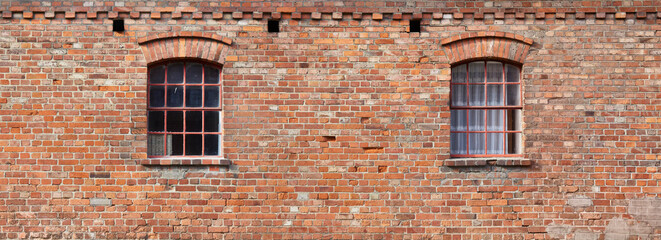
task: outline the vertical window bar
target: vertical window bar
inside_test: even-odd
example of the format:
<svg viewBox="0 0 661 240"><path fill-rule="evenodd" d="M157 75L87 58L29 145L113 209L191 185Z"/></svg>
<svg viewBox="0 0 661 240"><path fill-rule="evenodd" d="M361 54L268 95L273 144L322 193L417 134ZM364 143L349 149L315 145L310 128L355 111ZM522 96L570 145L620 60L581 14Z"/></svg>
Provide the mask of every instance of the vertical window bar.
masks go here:
<svg viewBox="0 0 661 240"><path fill-rule="evenodd" d="M487 63L488 62L484 61L484 80L483 78L484 84L483 82L484 88L484 101L486 101L482 104L486 107L488 99L488 95L487 88L488 90L487 81L488 76L487 67ZM488 112L485 110L481 110L479 111L484 111L484 139L484 153L487 154L488 152L488 146L487 141L488 143L487 124L487 118Z"/></svg>
<svg viewBox="0 0 661 240"><path fill-rule="evenodd" d="M187 73L187 62L183 62L183 78L181 82L182 82L182 91L184 95L183 100L182 110L183 114L183 137L182 156L186 156L187 134L187 128L186 124L187 125L186 121L187 117L186 97L185 97L187 81L186 77Z"/></svg>
<svg viewBox="0 0 661 240"><path fill-rule="evenodd" d="M470 79L469 64L467 63L465 64L466 68L466 78L465 82L466 100L466 106L471 106L470 103L470 93L469 89L470 87L469 83ZM469 143L470 135L468 132L466 132L465 154L470 154L470 147ZM470 131L469 130L470 122L468 115L468 110L462 110L460 111L465 111L466 117L466 131Z"/></svg>
<svg viewBox="0 0 661 240"><path fill-rule="evenodd" d="M201 155L204 156L205 154L205 138L206 138L204 125L205 123L206 110L202 110L201 113L202 123L201 134L202 138L201 142L202 144L202 148ZM201 82L202 96L202 105L200 106L204 107L204 98L205 100L204 91L205 93L204 89L206 82L205 83L206 71L205 73L206 67L207 66L203 65L202 68Z"/></svg>
<svg viewBox="0 0 661 240"><path fill-rule="evenodd" d="M167 121L167 116L169 112L167 111L168 110L164 111L164 142L163 140L164 150L163 155L168 155L168 153L169 149L167 145L168 140ZM164 107L167 107L167 98L168 94L167 93L168 83L167 79L168 73L168 69L169 69L168 65L165 65L164 84L164 89L166 89L164 96Z"/></svg>

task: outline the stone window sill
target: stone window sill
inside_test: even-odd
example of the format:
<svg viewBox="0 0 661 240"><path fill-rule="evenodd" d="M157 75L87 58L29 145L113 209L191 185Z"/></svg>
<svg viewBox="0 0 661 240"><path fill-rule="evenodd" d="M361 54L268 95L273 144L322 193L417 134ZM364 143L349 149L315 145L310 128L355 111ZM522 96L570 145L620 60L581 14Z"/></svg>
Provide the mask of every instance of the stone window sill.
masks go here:
<svg viewBox="0 0 661 240"><path fill-rule="evenodd" d="M522 158L517 158L495 157L489 157L485 158L453 158L445 160L444 163L445 166L454 167L464 167L485 166L489 165L496 166L529 166L532 164L531 160Z"/></svg>
<svg viewBox="0 0 661 240"><path fill-rule="evenodd" d="M231 165L231 161L227 159L215 157L170 157L166 158L153 158L140 160L139 163L146 166L227 166Z"/></svg>

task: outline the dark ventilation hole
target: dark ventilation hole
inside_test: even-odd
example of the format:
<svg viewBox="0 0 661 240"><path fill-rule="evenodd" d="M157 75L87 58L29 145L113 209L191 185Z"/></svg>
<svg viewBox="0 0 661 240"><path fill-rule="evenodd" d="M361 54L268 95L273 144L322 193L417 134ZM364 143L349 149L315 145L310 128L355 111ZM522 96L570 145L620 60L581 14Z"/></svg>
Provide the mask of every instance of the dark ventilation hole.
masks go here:
<svg viewBox="0 0 661 240"><path fill-rule="evenodd" d="M116 19L114 20L113 21L113 31L116 32L123 32L125 30L124 25L124 20L122 19Z"/></svg>
<svg viewBox="0 0 661 240"><path fill-rule="evenodd" d="M420 32L421 30L421 24L420 20L410 20L410 25L409 32Z"/></svg>
<svg viewBox="0 0 661 240"><path fill-rule="evenodd" d="M336 141L336 137L334 136L322 136L320 142L327 142Z"/></svg>
<svg viewBox="0 0 661 240"><path fill-rule="evenodd" d="M275 20L269 20L268 23L268 32L280 32L279 21Z"/></svg>

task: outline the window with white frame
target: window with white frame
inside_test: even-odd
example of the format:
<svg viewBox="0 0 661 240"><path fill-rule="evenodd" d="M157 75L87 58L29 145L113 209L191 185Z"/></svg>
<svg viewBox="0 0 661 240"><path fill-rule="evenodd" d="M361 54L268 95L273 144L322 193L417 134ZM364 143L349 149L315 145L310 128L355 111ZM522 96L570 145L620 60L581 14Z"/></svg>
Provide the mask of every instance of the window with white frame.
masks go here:
<svg viewBox="0 0 661 240"><path fill-rule="evenodd" d="M510 157L521 157L521 148L522 131L521 126L522 96L520 67L507 63L496 61L475 61L452 67L451 92L451 157L493 157L497 156Z"/></svg>

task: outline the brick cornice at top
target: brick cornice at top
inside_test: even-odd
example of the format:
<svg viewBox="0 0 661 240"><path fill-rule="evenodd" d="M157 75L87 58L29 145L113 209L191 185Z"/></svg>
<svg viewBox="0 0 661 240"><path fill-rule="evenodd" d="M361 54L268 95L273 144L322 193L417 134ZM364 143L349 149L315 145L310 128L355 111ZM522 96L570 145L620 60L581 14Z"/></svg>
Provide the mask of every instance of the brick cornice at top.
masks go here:
<svg viewBox="0 0 661 240"><path fill-rule="evenodd" d="M61 16L67 19L74 19L83 16L90 19L103 18L116 18L123 14L132 18L145 18L144 14L150 14L147 18L160 19L163 14L171 14L171 18L181 18L182 14L193 14L192 18L202 18L202 14L212 14L214 19L220 19L226 14L235 19L251 17L257 19L262 18L265 14L278 15L282 14L288 17L306 15L302 18L310 18L310 14L314 14L318 18L319 14L333 14L333 20L338 15L359 20L364 15L368 15L374 20L401 19L403 13L406 17L402 19L415 18L416 15L436 19L450 17L456 19L472 18L479 19L485 18L486 14L493 15L493 19L501 19L510 17L519 19L528 18L552 18L563 19L569 14L573 14L577 19L588 18L605 19L607 14L614 15L615 19L634 18L646 18L649 13L661 19L661 6L655 6L652 0L650 6L615 6L601 2L599 6L593 1L523 1L510 3L514 6L483 6L486 2L470 1L474 7L463 7L465 1L442 1L432 2L424 1L423 7L407 7L407 1L395 1L389 2L387 7L384 2L362 1L351 2L337 1L321 1L312 8L309 1L299 1L289 2L269 1L269 6L264 6L263 2L246 2L238 5L241 1L224 2L204 1L190 2L189 5L171 6L172 1L150 2L156 6L147 6L144 2L121 1L121 5L112 1L49 1L43 2L11 0L1 4L0 9L2 18L13 18L17 15L26 19L35 18L37 13L42 14L47 18L57 18ZM529 3L531 7L525 7L524 3Z"/></svg>

